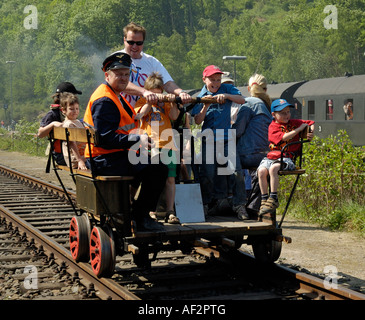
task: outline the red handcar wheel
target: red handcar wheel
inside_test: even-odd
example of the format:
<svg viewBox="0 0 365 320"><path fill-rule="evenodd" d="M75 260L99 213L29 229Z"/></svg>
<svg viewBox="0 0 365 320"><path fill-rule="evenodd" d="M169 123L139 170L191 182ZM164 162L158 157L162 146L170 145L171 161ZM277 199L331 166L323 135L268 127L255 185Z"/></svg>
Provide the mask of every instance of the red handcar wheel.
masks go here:
<svg viewBox="0 0 365 320"><path fill-rule="evenodd" d="M102 228L98 227L94 227L91 232L90 241L90 261L93 272L99 277L109 275L111 270L112 256L112 251L110 238Z"/></svg>
<svg viewBox="0 0 365 320"><path fill-rule="evenodd" d="M81 261L87 262L89 258L89 235L90 231L89 222L85 216L74 216L71 220L69 230L69 235L70 251L73 258L75 260L78 262Z"/></svg>

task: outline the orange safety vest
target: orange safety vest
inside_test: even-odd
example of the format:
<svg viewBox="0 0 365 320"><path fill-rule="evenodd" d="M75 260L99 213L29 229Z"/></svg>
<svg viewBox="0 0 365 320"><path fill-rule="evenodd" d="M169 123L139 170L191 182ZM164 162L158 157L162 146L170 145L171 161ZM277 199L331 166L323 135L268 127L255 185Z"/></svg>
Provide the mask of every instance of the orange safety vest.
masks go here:
<svg viewBox="0 0 365 320"><path fill-rule="evenodd" d="M130 131L138 127L138 121L134 120L134 116L132 118L124 108L121 102L118 97L112 89L106 84L101 84L95 91L90 98L88 105L86 109L83 121L84 121L85 125L94 128L94 122L92 117L92 113L91 109L94 102L99 99L105 97L110 98L118 108L120 115L120 119L119 126L116 132L120 134L129 134ZM122 151L125 149L104 149L100 147L97 147L91 144L91 152L93 157L100 155ZM135 116L135 110L124 98L120 96L128 106ZM89 150L86 146L85 151L85 157L88 158L90 157Z"/></svg>

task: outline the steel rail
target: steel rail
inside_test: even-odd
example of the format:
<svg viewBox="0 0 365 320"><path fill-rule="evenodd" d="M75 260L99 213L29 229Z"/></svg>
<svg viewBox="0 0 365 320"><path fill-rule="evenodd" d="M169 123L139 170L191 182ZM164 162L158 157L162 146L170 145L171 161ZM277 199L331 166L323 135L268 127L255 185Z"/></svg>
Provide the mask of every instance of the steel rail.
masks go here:
<svg viewBox="0 0 365 320"><path fill-rule="evenodd" d="M346 288L338 284L331 282L322 279L309 274L304 273L276 263L272 265L276 270L277 272L283 274L294 282L296 286L296 293L310 299L317 300L365 300L365 294ZM253 256L244 251L238 250L237 252L243 256L248 257L253 260L256 260Z"/></svg>
<svg viewBox="0 0 365 320"><path fill-rule="evenodd" d="M15 170L5 166L1 165L0 166L0 173L2 173L9 177L10 176L17 179L18 180L30 183L32 183L41 188L47 188L51 190L55 193L64 196L64 192L62 188L54 184L46 182L47 181L40 180L24 173ZM75 195L75 193L71 192L72 195Z"/></svg>
<svg viewBox="0 0 365 320"><path fill-rule="evenodd" d="M121 286L111 279L103 278L96 278L89 263L76 263L68 250L48 236L43 234L33 226L16 215L0 204L0 210L3 214L5 219L11 221L13 225L26 234L29 238L33 238L38 245L42 245L45 251L53 254L55 258L59 263L66 262L68 270L71 274L77 272L79 275L81 283L88 287L98 291L98 298L103 299L128 300L140 300L140 298ZM302 272L294 270L278 264L273 264L279 271L286 274L290 274L290 278L295 282L298 294L311 299L350 300L365 300L365 295L359 292L345 288L340 285L331 285L330 288L326 288L324 280ZM4 173L7 175L29 183L29 181L39 187L47 189L62 196L64 195L64 191L59 187L53 184L43 181L9 168L0 165L0 173ZM212 248L205 250L200 248L198 252L202 255L219 257L220 253ZM239 253L254 259L252 256L239 250ZM70 190L70 194L74 197L75 193Z"/></svg>
<svg viewBox="0 0 365 320"><path fill-rule="evenodd" d="M299 285L297 292L312 298L312 299L325 300L365 300L365 294L352 290L346 288L331 281L326 281L326 279L321 279L311 275L299 271L293 270L284 266L278 266L283 270L292 275L297 281Z"/></svg>
<svg viewBox="0 0 365 320"><path fill-rule="evenodd" d="M139 298L111 280L106 278L97 278L94 274L89 264L83 263L76 263L73 259L69 251L49 237L41 232L30 224L19 217L0 204L0 210L3 214L1 217L11 222L13 226L18 227L19 231L25 233L27 237L32 238L37 245L42 245L45 251L54 255L55 260L61 263L65 262L68 267L68 272L72 274L77 272L82 282L86 287L93 288L99 293L98 296L100 299L131 300L138 300Z"/></svg>
<svg viewBox="0 0 365 320"><path fill-rule="evenodd" d="M312 275L288 268L277 263L272 265L279 273L283 273L287 277L291 278L297 287L296 293L312 299L323 300L365 300L365 294L349 289L335 283L316 277ZM215 257L219 259L224 258L219 251L211 248L195 248L197 252L208 257ZM243 257L253 259L250 261L255 261L255 257L241 250L237 250L237 252L241 257L237 258L235 254L236 262Z"/></svg>
<svg viewBox="0 0 365 320"><path fill-rule="evenodd" d="M66 262L68 268L68 272L72 274L77 272L81 280L82 284L97 291L99 299L132 300L139 300L139 298L122 287L110 279L96 277L93 272L90 265L86 263L76 263L67 249L48 236L39 231L38 229L22 219L2 205L0 205L0 211L2 214L0 216L10 222L22 232L26 234L28 238L34 239L35 243L42 246L45 251L53 254L55 259L60 263ZM55 185L35 178L4 166L0 166L0 172L6 175L21 181L32 183L38 187L45 188L62 196L64 195L64 191L59 187ZM75 196L75 192L71 192L71 196Z"/></svg>

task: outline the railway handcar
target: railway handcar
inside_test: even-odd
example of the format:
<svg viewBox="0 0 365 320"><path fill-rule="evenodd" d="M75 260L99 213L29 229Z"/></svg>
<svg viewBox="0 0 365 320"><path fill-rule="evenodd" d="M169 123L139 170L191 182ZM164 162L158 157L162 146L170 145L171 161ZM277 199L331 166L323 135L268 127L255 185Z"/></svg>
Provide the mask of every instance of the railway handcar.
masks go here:
<svg viewBox="0 0 365 320"><path fill-rule="evenodd" d="M76 187L76 205L69 196L70 201L73 205L75 214L70 223L70 250L73 257L76 261L90 261L93 272L99 276L110 275L114 269L117 255L132 253L136 265L142 267L149 267L151 263L150 253L154 253L154 258L160 250L170 251L179 249L185 253L192 251L196 247L203 247L209 252L210 248L238 249L243 244L252 245L255 257L262 262L274 262L280 257L282 241L291 242L290 238L283 236L281 227L276 223L272 223L253 220L240 221L234 216L209 216L197 222L188 222L177 225L164 223L164 231L155 232L147 231L139 231L130 212L130 197L129 188L133 177L113 176L97 176L93 170L84 171L58 165L52 157L55 173L63 186L58 170L68 170L75 181ZM89 128L54 128L50 135L51 146L55 140L62 140L68 142L73 141L86 143L89 149L91 143L97 143L97 133ZM66 194L67 190L63 187Z"/></svg>

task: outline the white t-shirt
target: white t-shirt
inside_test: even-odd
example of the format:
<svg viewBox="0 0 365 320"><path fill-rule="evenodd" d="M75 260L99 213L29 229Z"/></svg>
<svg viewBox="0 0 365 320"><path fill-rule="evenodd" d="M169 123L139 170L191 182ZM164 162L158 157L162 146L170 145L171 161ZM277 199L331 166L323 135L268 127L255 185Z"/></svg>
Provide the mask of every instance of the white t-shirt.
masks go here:
<svg viewBox="0 0 365 320"><path fill-rule="evenodd" d="M154 57L143 52L141 52L142 58L140 59L132 59L130 82L131 82L140 87L144 87L145 79L154 72L158 72L163 78L164 84L168 82L173 80L168 72L159 60ZM134 107L135 103L141 97L137 96L134 96L123 93L123 95L130 104ZM124 48L121 52L125 52Z"/></svg>

